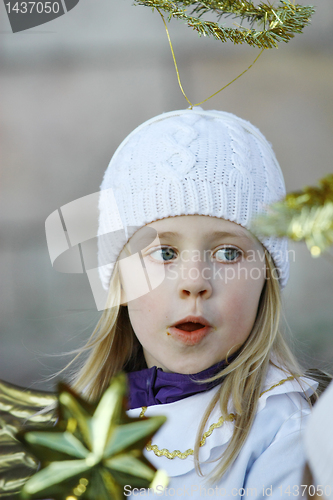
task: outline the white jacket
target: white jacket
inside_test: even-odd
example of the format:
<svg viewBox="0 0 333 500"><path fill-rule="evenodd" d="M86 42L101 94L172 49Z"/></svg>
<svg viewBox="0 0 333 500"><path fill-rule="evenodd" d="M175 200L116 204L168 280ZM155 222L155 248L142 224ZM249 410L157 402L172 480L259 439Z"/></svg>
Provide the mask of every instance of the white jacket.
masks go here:
<svg viewBox="0 0 333 500"><path fill-rule="evenodd" d="M277 385L288 376L276 367L270 366L259 402L255 419L247 439L237 459L217 484L212 485L207 482L207 477L201 477L195 472L193 455L189 455L186 459L157 456L158 450L179 451L193 450L198 428L205 411L219 386L209 391L192 396L176 402L148 407L145 416L166 415L167 421L154 436L152 440L153 450L144 452L148 460L158 469L165 469L170 479L168 487L158 496L167 497L198 499L204 497L239 499L243 497L250 498L292 499L305 498L300 487L305 460L302 439L302 434L311 411L298 382L293 380ZM233 430L233 422L224 422L220 427L214 428L200 449L199 457L201 469L205 476L218 464L212 461L222 455L231 438ZM133 491L125 487L125 496L156 497L156 492L140 490ZM302 378L302 385L308 396L314 392L317 383L312 380ZM221 415L218 404L209 417L205 431L213 424L218 422ZM128 416L138 417L142 409L128 410Z"/></svg>

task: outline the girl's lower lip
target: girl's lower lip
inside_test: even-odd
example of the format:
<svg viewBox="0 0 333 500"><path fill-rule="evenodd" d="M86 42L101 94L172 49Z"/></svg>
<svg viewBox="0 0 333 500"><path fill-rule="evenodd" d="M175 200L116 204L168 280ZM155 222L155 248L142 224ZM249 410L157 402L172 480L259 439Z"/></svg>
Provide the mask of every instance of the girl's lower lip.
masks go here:
<svg viewBox="0 0 333 500"><path fill-rule="evenodd" d="M186 345L193 345L197 344L211 331L212 327L208 326L204 326L206 327L196 330L192 331L187 331L181 330L176 327L169 327L168 332L175 338L179 340Z"/></svg>

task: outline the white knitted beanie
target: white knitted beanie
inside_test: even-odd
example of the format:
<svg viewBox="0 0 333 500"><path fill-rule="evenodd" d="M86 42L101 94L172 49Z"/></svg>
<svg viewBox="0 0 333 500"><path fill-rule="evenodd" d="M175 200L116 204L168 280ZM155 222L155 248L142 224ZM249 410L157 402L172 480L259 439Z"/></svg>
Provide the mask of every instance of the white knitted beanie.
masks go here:
<svg viewBox="0 0 333 500"><path fill-rule="evenodd" d="M197 108L164 113L145 122L133 131L118 147L105 173L101 188L99 207L99 273L104 289L108 288L114 263L123 247L132 235L141 227L159 219L175 216L194 214L213 216L235 222L249 230L252 217L267 210L267 206L285 196L285 188L283 175L271 146L259 130L250 123L230 113ZM270 253L278 270L281 289L286 285L289 269L287 257L287 240L273 237L260 239ZM100 237L109 233L112 237Z"/></svg>

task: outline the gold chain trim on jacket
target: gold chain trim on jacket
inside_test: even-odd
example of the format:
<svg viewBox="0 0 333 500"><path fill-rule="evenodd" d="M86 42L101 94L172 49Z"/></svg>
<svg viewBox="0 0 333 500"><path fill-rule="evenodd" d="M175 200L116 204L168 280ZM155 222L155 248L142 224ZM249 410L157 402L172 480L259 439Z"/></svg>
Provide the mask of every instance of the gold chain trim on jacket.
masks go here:
<svg viewBox="0 0 333 500"><path fill-rule="evenodd" d="M184 452L182 452L179 450L175 450L172 452L166 449L159 450L158 446L152 444L150 440L146 446L146 451L153 451L155 455L159 457L164 456L169 459L173 459L173 458L177 457L181 459L186 459L190 455L194 455L194 450L190 448ZM203 435L203 437L199 444L201 448L205 443L207 438L212 434L213 430L217 428L222 426L225 421L221 415L217 423L213 423L209 428ZM236 417L232 412L228 417L227 421L234 421ZM146 409L148 407L142 407ZM140 415L141 417L142 411Z"/></svg>
<svg viewBox="0 0 333 500"><path fill-rule="evenodd" d="M175 450L171 452L165 448L160 450L157 445L152 444L151 439L146 446L146 451L153 451L156 456L159 457L163 456L169 459L173 459L177 457L184 460L189 456L194 454L194 450L190 448L183 452L179 450ZM217 423L213 423L209 428L203 435L202 439L200 442L200 448L205 444L207 438L213 433L214 429L221 427L225 421L221 415ZM294 380L295 376L291 376L287 378L280 381L261 393L260 397L264 394L288 381ZM236 415L232 413L228 415L227 421L235 421ZM144 416L147 409L147 407L143 406L139 417L141 418Z"/></svg>
<svg viewBox="0 0 333 500"><path fill-rule="evenodd" d="M291 376L287 378L282 380L276 384L275 384L268 389L264 391L260 394L260 397L264 394L277 387L284 384L285 382L290 381L295 379L297 377Z"/></svg>

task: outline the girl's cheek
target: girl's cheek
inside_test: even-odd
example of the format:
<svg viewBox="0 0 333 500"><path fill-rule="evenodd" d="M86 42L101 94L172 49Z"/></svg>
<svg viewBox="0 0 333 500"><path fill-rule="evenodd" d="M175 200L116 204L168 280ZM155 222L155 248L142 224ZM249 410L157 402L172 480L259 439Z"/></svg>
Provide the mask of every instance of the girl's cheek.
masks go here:
<svg viewBox="0 0 333 500"><path fill-rule="evenodd" d="M262 289L265 280L266 272L266 267L265 262L262 262L259 258L253 261L244 260L241 264L242 267L240 273L241 279L243 279L244 285L251 288L256 291Z"/></svg>
<svg viewBox="0 0 333 500"><path fill-rule="evenodd" d="M258 270L252 271L253 267L251 266L240 271L240 277L225 283L223 289L224 300L228 305L228 309L234 312L238 316L248 315L252 313L256 316L260 296L265 280L263 271L258 272Z"/></svg>
<svg viewBox="0 0 333 500"><path fill-rule="evenodd" d="M135 326L139 329L146 329L151 326L154 326L161 312L164 308L165 298L165 294L161 293L161 289L156 289L132 301L128 304L131 321L135 331Z"/></svg>

